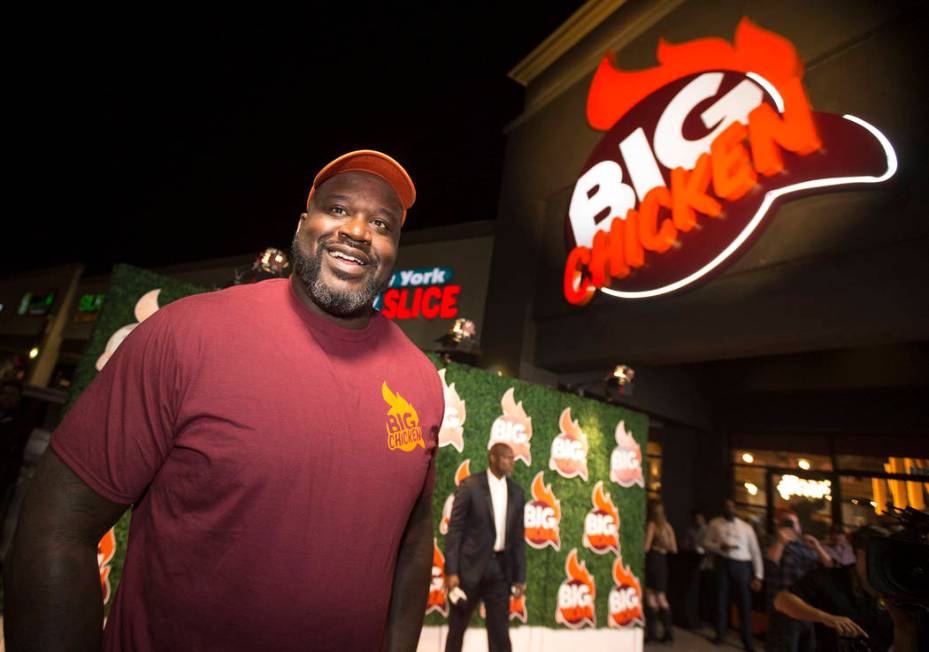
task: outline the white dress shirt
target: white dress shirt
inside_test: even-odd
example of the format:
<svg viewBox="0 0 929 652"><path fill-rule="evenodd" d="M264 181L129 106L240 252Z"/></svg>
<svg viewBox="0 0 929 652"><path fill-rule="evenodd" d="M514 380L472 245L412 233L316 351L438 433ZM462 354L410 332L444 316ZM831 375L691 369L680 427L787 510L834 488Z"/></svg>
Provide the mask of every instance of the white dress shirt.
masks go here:
<svg viewBox="0 0 929 652"><path fill-rule="evenodd" d="M506 475L498 479L488 468L487 472L489 489L490 491L494 515L494 520L496 531L496 536L494 547L494 552L502 552L505 548L505 537L507 502L507 486Z"/></svg>
<svg viewBox="0 0 929 652"><path fill-rule="evenodd" d="M755 532L749 524L736 516L731 522L722 517L716 517L710 521L703 542L703 547L710 551L732 560L739 561L752 561L754 576L759 580L763 579L763 561ZM721 550L721 544L728 544L733 547L726 551Z"/></svg>

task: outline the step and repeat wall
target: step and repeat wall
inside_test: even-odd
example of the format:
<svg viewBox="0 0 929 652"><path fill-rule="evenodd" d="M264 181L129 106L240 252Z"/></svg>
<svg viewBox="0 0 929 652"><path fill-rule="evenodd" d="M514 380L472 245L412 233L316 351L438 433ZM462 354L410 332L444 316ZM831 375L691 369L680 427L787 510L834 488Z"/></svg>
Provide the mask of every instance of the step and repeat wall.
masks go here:
<svg viewBox="0 0 929 652"><path fill-rule="evenodd" d="M524 515L528 589L523 597L511 599L510 616L516 648L557 649L567 633L576 644L581 638L596 647L624 640L641 644L644 516L645 506L643 467L648 424L645 414L501 376L476 368L447 361L430 354L444 385L446 409L440 435L434 503L434 536L433 573L426 613L426 624L421 649L442 646L450 606L444 580L445 540L456 487L469 474L486 472L488 448L499 441L511 445L515 458L514 480L523 487L527 499ZM142 321L168 303L203 289L122 264L114 268L109 294L73 383L69 406L92 380L126 336ZM108 612L122 570L131 515L127 512L99 544L98 553L105 604ZM483 608L476 611L467 643L483 642Z"/></svg>

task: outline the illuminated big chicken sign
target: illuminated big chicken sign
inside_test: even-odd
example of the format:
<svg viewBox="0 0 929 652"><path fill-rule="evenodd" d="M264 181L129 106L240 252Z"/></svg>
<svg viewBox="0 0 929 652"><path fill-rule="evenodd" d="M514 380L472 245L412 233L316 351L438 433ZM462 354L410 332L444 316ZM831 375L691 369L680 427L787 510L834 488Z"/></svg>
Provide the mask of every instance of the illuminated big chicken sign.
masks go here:
<svg viewBox="0 0 929 652"><path fill-rule="evenodd" d="M561 509L560 502L556 497L550 485L544 485L544 471L538 471L531 485L531 492L533 500L527 503L524 510L524 537L527 544L534 548L539 549L549 546L556 550L560 550L560 529Z"/></svg>
<svg viewBox="0 0 929 652"><path fill-rule="evenodd" d="M604 491L603 481L599 481L593 489L591 500L593 506L585 518L584 525L583 546L598 554L605 554L610 551L620 553L619 531L620 523L618 511L614 505L609 494Z"/></svg>
<svg viewBox="0 0 929 652"><path fill-rule="evenodd" d="M597 290L628 300L660 296L689 286L730 262L758 230L767 214L786 197L832 187L883 182L894 174L897 164L892 145L875 127L854 116L812 111L802 83L803 64L791 42L744 19L738 24L733 45L721 38L703 38L674 46L661 40L656 53L660 66L640 71L621 71L609 55L602 61L591 84L586 114L590 126L606 133L589 158L575 184L566 222L567 257L563 288L570 304L586 305Z"/></svg>
<svg viewBox="0 0 929 652"><path fill-rule="evenodd" d="M618 555L614 561L612 572L615 585L611 590L608 599L608 628L626 628L637 624L643 626L644 620L642 602L642 591L639 581L623 562L622 557Z"/></svg>
<svg viewBox="0 0 929 652"><path fill-rule="evenodd" d="M447 617L448 612L447 589L445 583L445 559L434 538L434 548L432 569L430 586L426 608L426 614L435 612Z"/></svg>

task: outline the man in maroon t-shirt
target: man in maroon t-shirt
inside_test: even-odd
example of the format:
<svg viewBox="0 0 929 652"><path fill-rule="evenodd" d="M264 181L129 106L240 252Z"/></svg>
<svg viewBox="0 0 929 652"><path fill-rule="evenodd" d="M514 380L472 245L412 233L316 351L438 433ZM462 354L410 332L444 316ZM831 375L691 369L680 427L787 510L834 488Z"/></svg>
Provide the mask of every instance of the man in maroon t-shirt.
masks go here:
<svg viewBox="0 0 929 652"><path fill-rule="evenodd" d="M431 504L438 430L443 416L443 388L432 364L393 324L371 308L374 298L390 277L406 212L415 199L415 188L401 165L384 154L364 150L346 155L326 166L315 179L293 241L294 275L290 280L277 279L182 299L159 310L131 333L59 426L24 504L6 584L8 649L155 650L416 650L431 574L432 546ZM104 633L95 543L130 504L134 510L124 571Z"/></svg>

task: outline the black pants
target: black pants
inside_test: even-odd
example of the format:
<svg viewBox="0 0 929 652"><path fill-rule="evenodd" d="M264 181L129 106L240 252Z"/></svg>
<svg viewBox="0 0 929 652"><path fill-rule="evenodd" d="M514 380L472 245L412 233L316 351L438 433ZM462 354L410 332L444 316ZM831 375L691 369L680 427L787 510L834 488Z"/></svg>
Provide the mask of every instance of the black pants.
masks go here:
<svg viewBox="0 0 929 652"><path fill-rule="evenodd" d="M751 632L751 599L750 584L754 573L751 561L737 561L717 556L716 563L716 572L718 599L717 606L717 624L716 633L718 638L724 638L728 627L728 618L730 594L731 589L734 593L738 608L741 627L741 634L743 645L748 649L753 648L753 640Z"/></svg>
<svg viewBox="0 0 929 652"><path fill-rule="evenodd" d="M509 606L510 588L504 567L502 554L494 554L488 563L478 587L460 587L467 595L467 600L451 606L449 617L449 630L445 648L446 652L460 652L465 631L475 608L483 600L486 610L486 624L489 652L511 652L511 645L509 635Z"/></svg>

